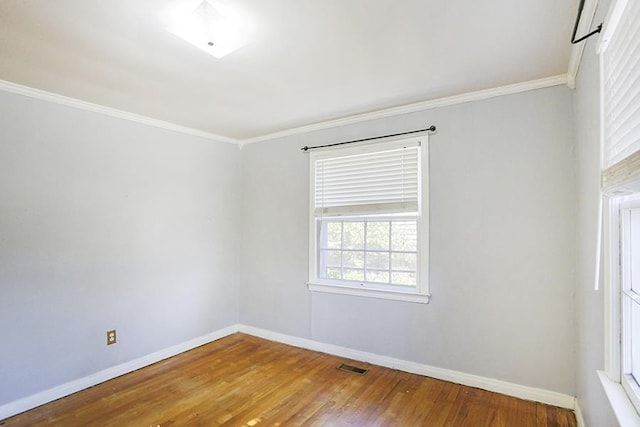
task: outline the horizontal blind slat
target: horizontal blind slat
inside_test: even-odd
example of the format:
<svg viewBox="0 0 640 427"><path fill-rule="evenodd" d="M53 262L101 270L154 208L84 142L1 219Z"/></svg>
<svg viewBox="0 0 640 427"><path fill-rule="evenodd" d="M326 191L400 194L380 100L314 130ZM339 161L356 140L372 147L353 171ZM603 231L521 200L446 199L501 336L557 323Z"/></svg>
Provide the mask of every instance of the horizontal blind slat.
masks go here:
<svg viewBox="0 0 640 427"><path fill-rule="evenodd" d="M627 72L614 87L614 83L610 83L612 92L610 96L609 113L614 118L622 112L628 104L640 91L638 84L640 80L640 46L639 46L636 60L630 64L634 69Z"/></svg>
<svg viewBox="0 0 640 427"><path fill-rule="evenodd" d="M407 196L412 192L410 191L396 190L388 188L380 190L360 189L355 189L348 191L330 194L322 194L316 196L316 202L326 206L344 201L346 204L350 201L365 200L382 200L399 199L408 200L416 198ZM413 193L417 193L417 185L413 189Z"/></svg>
<svg viewBox="0 0 640 427"><path fill-rule="evenodd" d="M378 169L377 168L333 171L322 170L317 172L316 179L321 179L324 181L338 181L342 179L348 180L352 177L357 177L378 176L382 177L386 176L405 175L411 175L417 172L417 166L412 165L408 165L405 167L400 166L398 167L389 167Z"/></svg>
<svg viewBox="0 0 640 427"><path fill-rule="evenodd" d="M414 164L418 156L407 156L405 157L391 157L384 159L376 158L378 159L360 159L360 161L356 161L340 163L326 162L318 162L317 169L325 172L326 173L336 172L344 170L357 170L377 168L388 166L393 166L397 167L403 164Z"/></svg>
<svg viewBox="0 0 640 427"><path fill-rule="evenodd" d="M619 145L620 141L624 139L629 132L640 123L640 93L635 103L631 105L629 109L625 113L619 120L611 121L611 138L610 146L615 149L616 146Z"/></svg>
<svg viewBox="0 0 640 427"><path fill-rule="evenodd" d="M332 207L320 207L315 209L314 215L318 217L325 216L343 216L354 215L377 214L410 213L418 213L418 202L396 202L394 203L373 203L358 205L348 205Z"/></svg>
<svg viewBox="0 0 640 427"><path fill-rule="evenodd" d="M417 180L413 177L409 175L377 177L369 177L371 176L364 177L357 175L355 175L348 179L333 180L329 182L315 181L322 185L323 191L338 190L342 188L367 187L373 187L377 184L381 186L391 186L396 187L404 183L409 184L413 182L417 183Z"/></svg>
<svg viewBox="0 0 640 427"><path fill-rule="evenodd" d="M316 162L321 162L339 164L356 162L360 162L369 159L375 160L376 159L386 159L396 157L405 157L414 156L417 154L419 146L418 146L399 149L389 149L381 151L347 155L340 157L332 157L318 158Z"/></svg>

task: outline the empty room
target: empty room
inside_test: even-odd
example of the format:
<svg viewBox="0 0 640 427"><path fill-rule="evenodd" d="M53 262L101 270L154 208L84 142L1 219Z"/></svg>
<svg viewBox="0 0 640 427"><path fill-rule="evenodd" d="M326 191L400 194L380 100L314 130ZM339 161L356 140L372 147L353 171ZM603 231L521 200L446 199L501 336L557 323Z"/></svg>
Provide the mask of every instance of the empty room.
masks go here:
<svg viewBox="0 0 640 427"><path fill-rule="evenodd" d="M640 176L640 0L447 1L443 0L301 0L0 0L0 426L517 426L640 427L640 289Z"/></svg>

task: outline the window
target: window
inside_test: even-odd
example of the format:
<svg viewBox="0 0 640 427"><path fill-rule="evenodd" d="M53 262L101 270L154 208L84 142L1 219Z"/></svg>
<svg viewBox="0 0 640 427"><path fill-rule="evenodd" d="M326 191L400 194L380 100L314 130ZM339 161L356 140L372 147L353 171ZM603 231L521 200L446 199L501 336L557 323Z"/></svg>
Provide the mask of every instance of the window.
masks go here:
<svg viewBox="0 0 640 427"><path fill-rule="evenodd" d="M608 207L605 224L605 251L605 281L606 285L605 302L606 339L605 366L606 372L600 375L601 379L616 415L636 426L640 419L637 414L640 410L640 234L640 193L606 198ZM631 414L636 414L630 418L626 418Z"/></svg>
<svg viewBox="0 0 640 427"><path fill-rule="evenodd" d="M320 151L311 153L310 246L309 289L319 291L421 302L428 302L428 194L427 136L415 137Z"/></svg>
<svg viewBox="0 0 640 427"><path fill-rule="evenodd" d="M320 222L319 263L319 277L324 279L387 284L415 287L417 283L417 219L409 217L386 218L380 217L364 217L360 219L327 219Z"/></svg>
<svg viewBox="0 0 640 427"><path fill-rule="evenodd" d="M600 377L617 416L634 420L628 422L638 425L640 408L640 138L640 36L640 1L613 0L605 24L605 30L601 38L599 49L601 63L602 95L602 184L604 212L605 284L605 374Z"/></svg>
<svg viewBox="0 0 640 427"><path fill-rule="evenodd" d="M621 313L622 322L621 327L621 383L637 410L640 410L640 200L636 195L635 200L626 201L619 204L620 255Z"/></svg>

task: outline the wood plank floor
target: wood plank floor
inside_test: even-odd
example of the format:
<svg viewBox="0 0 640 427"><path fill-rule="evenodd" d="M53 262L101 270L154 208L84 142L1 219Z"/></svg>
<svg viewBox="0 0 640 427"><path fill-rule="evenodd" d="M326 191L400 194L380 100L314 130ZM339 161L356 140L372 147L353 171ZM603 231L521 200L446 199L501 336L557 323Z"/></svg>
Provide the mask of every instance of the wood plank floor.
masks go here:
<svg viewBox="0 0 640 427"><path fill-rule="evenodd" d="M275 343L243 334L235 334L209 344L2 421L1 427L32 426L163 426L299 426L524 426L576 426L575 416L571 411L438 380ZM369 372L362 376L336 369L338 365L345 362L368 368Z"/></svg>

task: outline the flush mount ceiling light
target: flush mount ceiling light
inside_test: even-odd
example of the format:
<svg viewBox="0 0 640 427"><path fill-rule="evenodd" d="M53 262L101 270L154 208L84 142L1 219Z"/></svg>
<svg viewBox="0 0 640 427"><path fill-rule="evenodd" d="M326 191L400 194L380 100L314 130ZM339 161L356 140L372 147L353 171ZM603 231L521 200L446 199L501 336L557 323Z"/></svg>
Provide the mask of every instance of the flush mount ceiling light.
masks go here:
<svg viewBox="0 0 640 427"><path fill-rule="evenodd" d="M233 13L222 3L213 3L208 0L199 0L195 2L191 1L175 5L169 13L166 19L168 31L217 58L220 58L242 47L246 41L242 30Z"/></svg>

